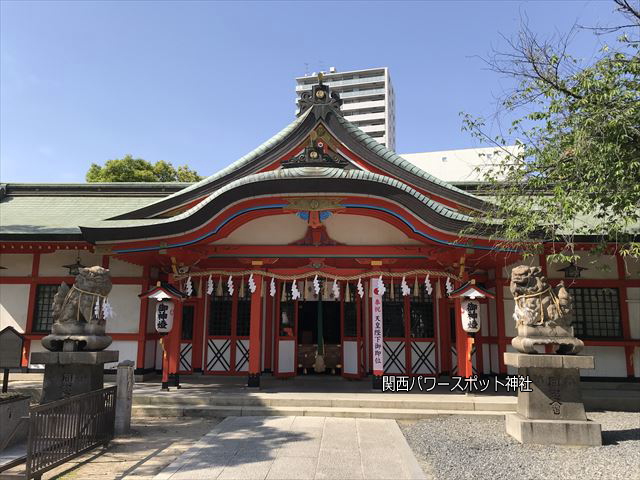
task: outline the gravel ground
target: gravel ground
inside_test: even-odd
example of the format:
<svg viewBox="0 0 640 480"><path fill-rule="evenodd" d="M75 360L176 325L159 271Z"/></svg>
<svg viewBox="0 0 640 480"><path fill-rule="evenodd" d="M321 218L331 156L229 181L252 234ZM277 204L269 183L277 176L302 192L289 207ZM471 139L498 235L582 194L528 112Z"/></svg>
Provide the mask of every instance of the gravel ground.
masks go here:
<svg viewBox="0 0 640 480"><path fill-rule="evenodd" d="M604 446L591 448L523 445L505 433L504 420L474 419L459 417L444 417L399 425L427 475L437 480L478 479L533 479L537 480L566 478L623 480L640 479L640 413L601 412L588 414L590 419L602 424Z"/></svg>

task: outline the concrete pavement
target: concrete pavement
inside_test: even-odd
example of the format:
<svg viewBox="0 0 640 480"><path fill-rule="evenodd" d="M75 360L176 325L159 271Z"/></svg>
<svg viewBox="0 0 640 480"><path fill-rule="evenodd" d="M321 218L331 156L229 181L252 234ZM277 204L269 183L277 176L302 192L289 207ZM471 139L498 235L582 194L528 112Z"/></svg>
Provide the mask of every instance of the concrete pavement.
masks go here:
<svg viewBox="0 0 640 480"><path fill-rule="evenodd" d="M217 479L399 479L422 479L426 478L398 426L394 420L295 416L297 417L228 417L157 476L155 480L189 480L198 478Z"/></svg>

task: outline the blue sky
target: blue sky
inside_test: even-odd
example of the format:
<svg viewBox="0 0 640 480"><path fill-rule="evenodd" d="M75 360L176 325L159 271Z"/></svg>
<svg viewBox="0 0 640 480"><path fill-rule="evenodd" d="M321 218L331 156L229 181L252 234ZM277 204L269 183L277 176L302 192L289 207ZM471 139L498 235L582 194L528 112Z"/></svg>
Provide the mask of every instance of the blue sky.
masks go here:
<svg viewBox="0 0 640 480"><path fill-rule="evenodd" d="M396 93L397 152L405 153L477 146L476 141L461 130L460 111L481 115L494 112L495 97L511 84L485 68L479 57L504 44L500 34L509 37L517 32L522 13L527 15L531 29L545 35L565 31L576 22L589 26L615 23L614 4L608 1L293 2L190 2L1 1L0 8L0 182L81 182L90 164L130 154L152 161L165 160L177 165L186 164L208 176L248 152L294 120L295 77L313 71L334 66L341 70L389 66ZM572 50L587 60L598 52L598 40L586 31L575 37Z"/></svg>

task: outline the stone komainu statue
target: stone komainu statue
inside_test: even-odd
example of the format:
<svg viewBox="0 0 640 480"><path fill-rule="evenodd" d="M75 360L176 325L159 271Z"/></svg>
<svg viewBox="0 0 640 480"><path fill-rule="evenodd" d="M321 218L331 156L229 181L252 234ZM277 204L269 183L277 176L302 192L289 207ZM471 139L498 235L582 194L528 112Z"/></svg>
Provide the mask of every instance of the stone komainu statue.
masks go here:
<svg viewBox="0 0 640 480"><path fill-rule="evenodd" d="M81 268L75 279L75 283L70 287L63 282L54 298L52 315L53 321L51 334L42 339L43 346L52 351L99 351L104 349L112 343L112 339L105 334L105 322L103 306L107 296L111 290L112 286L109 270L99 266L94 266L87 268Z"/></svg>
<svg viewBox="0 0 640 480"><path fill-rule="evenodd" d="M554 288L550 287L542 273L540 267L519 266L512 269L510 289L515 301L514 319L516 323L518 336L512 340L512 344L519 352L536 354L535 345L558 345L557 354L575 354L581 351L584 346L583 342L574 337L571 317L572 301L569 293L562 282Z"/></svg>

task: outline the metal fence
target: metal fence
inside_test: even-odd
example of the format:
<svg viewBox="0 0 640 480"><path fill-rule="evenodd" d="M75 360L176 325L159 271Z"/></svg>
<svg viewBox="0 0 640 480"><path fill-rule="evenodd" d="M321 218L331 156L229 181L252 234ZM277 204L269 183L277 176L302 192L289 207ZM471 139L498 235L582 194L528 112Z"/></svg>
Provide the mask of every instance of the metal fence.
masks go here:
<svg viewBox="0 0 640 480"><path fill-rule="evenodd" d="M102 389L37 406L31 408L26 471L27 478L39 478L41 474L99 445L106 445L114 436L115 407L116 399L116 386Z"/></svg>

